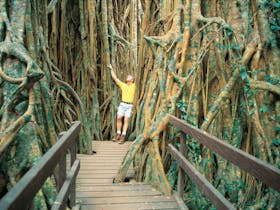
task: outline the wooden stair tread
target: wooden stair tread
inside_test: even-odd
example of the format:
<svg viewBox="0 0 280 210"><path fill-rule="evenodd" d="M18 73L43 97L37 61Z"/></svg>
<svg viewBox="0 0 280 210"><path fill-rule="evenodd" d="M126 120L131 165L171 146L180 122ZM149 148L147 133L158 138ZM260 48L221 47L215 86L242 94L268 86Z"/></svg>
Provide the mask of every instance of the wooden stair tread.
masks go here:
<svg viewBox="0 0 280 210"><path fill-rule="evenodd" d="M113 184L113 179L116 175L123 159L132 142L125 142L125 144L120 145L115 142L109 141L92 141L92 147L95 152L93 155L84 155L80 154L76 156L81 162L80 170L76 182L76 195L78 203L80 203L82 209L118 210L145 209L180 209L174 197L169 197L162 195L162 193L153 188L148 184L133 182ZM126 176L132 178L135 174L132 166L131 165Z"/></svg>

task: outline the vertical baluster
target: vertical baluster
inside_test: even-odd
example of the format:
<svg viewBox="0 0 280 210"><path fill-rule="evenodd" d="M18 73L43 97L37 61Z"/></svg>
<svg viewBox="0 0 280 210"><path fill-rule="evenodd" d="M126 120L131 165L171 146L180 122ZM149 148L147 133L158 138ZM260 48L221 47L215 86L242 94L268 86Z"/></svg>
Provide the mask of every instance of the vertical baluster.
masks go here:
<svg viewBox="0 0 280 210"><path fill-rule="evenodd" d="M66 178L66 154L59 160L58 167L58 190L60 190ZM58 139L62 139L61 138L65 132L61 132L58 136Z"/></svg>
<svg viewBox="0 0 280 210"><path fill-rule="evenodd" d="M75 204L76 200L76 178L72 185L70 189L70 202L69 204L71 209ZM76 159L76 147L77 143L79 140L79 136L78 136L76 141L71 145L70 150L71 159L70 162L70 168L71 168L73 164Z"/></svg>
<svg viewBox="0 0 280 210"><path fill-rule="evenodd" d="M183 194L184 186L184 173L183 169L179 166L178 179L177 188L178 186L178 196L182 198ZM186 150L185 144L186 142L185 134L182 132L181 131L180 140L180 153L184 156L185 156Z"/></svg>
<svg viewBox="0 0 280 210"><path fill-rule="evenodd" d="M59 161L58 166L58 192L62 187L62 186L64 183L66 179L66 152L61 158ZM60 133L59 132L58 139L59 141L61 138L66 132L65 131ZM61 209L66 209L66 204L64 204L66 203L62 204Z"/></svg>

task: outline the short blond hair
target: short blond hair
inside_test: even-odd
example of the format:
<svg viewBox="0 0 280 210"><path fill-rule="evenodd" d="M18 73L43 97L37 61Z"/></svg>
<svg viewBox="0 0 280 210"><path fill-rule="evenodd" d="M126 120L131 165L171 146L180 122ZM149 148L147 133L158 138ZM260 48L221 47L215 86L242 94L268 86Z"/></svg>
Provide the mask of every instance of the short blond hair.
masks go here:
<svg viewBox="0 0 280 210"><path fill-rule="evenodd" d="M126 79L126 81L129 81L134 82L134 76L132 75L128 75Z"/></svg>

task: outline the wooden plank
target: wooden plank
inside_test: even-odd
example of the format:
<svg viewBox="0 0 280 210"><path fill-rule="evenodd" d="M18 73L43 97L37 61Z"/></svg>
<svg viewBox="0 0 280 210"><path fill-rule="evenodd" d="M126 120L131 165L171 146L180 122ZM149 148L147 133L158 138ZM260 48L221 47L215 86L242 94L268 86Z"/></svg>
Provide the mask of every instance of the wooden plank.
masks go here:
<svg viewBox="0 0 280 210"><path fill-rule="evenodd" d="M110 147L106 148L98 148L96 152L98 153L93 153L93 155L99 154L103 153L101 154L108 154L112 153L116 154L120 153L127 152L127 151L129 148L130 147L124 148L117 148L113 147Z"/></svg>
<svg viewBox="0 0 280 210"><path fill-rule="evenodd" d="M88 166L93 165L100 165L102 162L102 160L100 159L95 159L88 161L83 159L79 159L82 161L82 165L86 165L84 166L90 165ZM107 159L105 158L103 159L103 163L109 165L113 165L111 164L115 165L117 164L118 166L121 165L123 159L117 159L111 160L113 159Z"/></svg>
<svg viewBox="0 0 280 210"><path fill-rule="evenodd" d="M78 175L78 179L96 179L105 178L109 178L114 179L112 178L116 177L116 173L117 175L116 171L115 173L97 173L99 174L94 173L88 174L89 173L85 174L80 174ZM134 176L134 172L130 172L132 173L127 173L126 177L127 176L128 177L132 177Z"/></svg>
<svg viewBox="0 0 280 210"><path fill-rule="evenodd" d="M168 198L162 195L162 193L153 188L149 185L140 183L127 183L113 184L112 182L118 171L124 156L129 148L129 145L121 150L116 143L108 142L104 143L97 142L93 142L93 150L97 151L97 153L91 156L79 156L79 158L82 162L81 166L81 170L77 180L77 200L81 202L82 209L112 209L116 210L119 209L123 210L128 209L178 209L178 205L173 197ZM134 175L134 171L131 166L127 174L127 177Z"/></svg>
<svg viewBox="0 0 280 210"><path fill-rule="evenodd" d="M132 143L131 141L127 141L123 144L120 145L116 142L109 140L105 141L101 141L93 140L92 143L93 146L98 145L104 145L109 144L123 146L128 145Z"/></svg>
<svg viewBox="0 0 280 210"><path fill-rule="evenodd" d="M78 179L90 179L88 178L92 179L105 178L113 178L117 175L117 171L116 171L112 173L103 172L105 173L99 172L101 173L94 173L96 172L92 173L88 174L89 173L83 173L78 175ZM131 177L135 175L134 172L130 172L129 174L128 172L126 176L128 177ZM101 176L104 175L103 177Z"/></svg>
<svg viewBox="0 0 280 210"><path fill-rule="evenodd" d="M73 180L71 185L70 186L69 204L70 209L71 208L75 205L76 201L76 175L74 180ZM76 160L77 154L76 156L77 152L77 149L75 144L72 144L70 148L70 166L71 168ZM78 137L78 142L79 140L79 135ZM80 161L79 163L79 168L80 166Z"/></svg>
<svg viewBox="0 0 280 210"><path fill-rule="evenodd" d="M184 187L184 183L185 179L183 170L180 166L179 168L178 175L178 179L177 183L178 189L177 189L179 197L182 197L183 195ZM185 156L186 151L186 147L185 142L186 144L185 134L181 133L180 138L180 152L182 156Z"/></svg>
<svg viewBox="0 0 280 210"><path fill-rule="evenodd" d="M99 184L106 183L108 184L113 183L113 179L111 178L103 178L101 179L77 179L77 184Z"/></svg>
<svg viewBox="0 0 280 210"><path fill-rule="evenodd" d="M124 154L122 155L118 155L120 156L115 155L107 156L99 155L101 156L94 156L90 158L77 158L85 161L98 160L102 160L102 158L107 160L111 160L118 159L120 161L124 158Z"/></svg>
<svg viewBox="0 0 280 210"><path fill-rule="evenodd" d="M116 171L117 170L118 172L119 166L104 166L103 168L99 165L92 166L88 165L89 166L84 165L82 166L81 167L82 171L80 172L82 173L86 171L91 171L92 173L96 171L99 172L97 171L103 170L105 171L112 170ZM129 169L130 170L134 170L131 166Z"/></svg>
<svg viewBox="0 0 280 210"><path fill-rule="evenodd" d="M94 156L106 156L104 157L109 156L120 156L124 157L124 156L126 153L126 151L97 151L97 153L94 153L94 154L87 157L88 156L84 156L78 155L78 159L79 158L91 159Z"/></svg>
<svg viewBox="0 0 280 210"><path fill-rule="evenodd" d="M230 161L255 177L259 179L266 184L272 188L280 192L280 170L277 168L241 150L236 148L231 145L224 142L213 136L211 136L205 132L171 115L170 116L170 122L175 126L199 141L199 142L215 152L226 159Z"/></svg>
<svg viewBox="0 0 280 210"><path fill-rule="evenodd" d="M81 184L77 184L77 188L76 188L78 193L81 192L88 192L92 191L93 192L112 191L129 191L127 190L136 191L147 191L145 190L156 191L150 185L132 184L134 185L128 184L123 184L119 185L113 184L93 185L91 185L85 184L87 185Z"/></svg>
<svg viewBox="0 0 280 210"><path fill-rule="evenodd" d="M124 154L120 154L122 155L93 155L90 157L78 157L78 159L87 160L100 159L104 158L102 159L111 159L116 158L120 160L122 160L124 158Z"/></svg>
<svg viewBox="0 0 280 210"><path fill-rule="evenodd" d="M60 190L66 178L66 155L65 155L59 160L58 167L58 178L57 185L58 191ZM62 137L65 132L61 132L58 137L58 140Z"/></svg>
<svg viewBox="0 0 280 210"><path fill-rule="evenodd" d="M92 170L93 173L95 169L99 169L97 170L104 169L112 169L110 170L114 169L117 170L119 169L119 165L112 166L108 165L110 166L102 166L104 167L96 165L95 167L94 165L92 166L81 165L81 169L83 170L85 169Z"/></svg>
<svg viewBox="0 0 280 210"><path fill-rule="evenodd" d="M176 202L174 198L170 197L170 198L163 196L142 196L134 197L125 196L121 197L113 197L109 199L107 198L98 198L84 197L80 197L79 200L88 204L116 204L127 203L131 203L156 202Z"/></svg>
<svg viewBox="0 0 280 210"><path fill-rule="evenodd" d="M178 193L177 192L173 192L173 196L175 199L177 203L180 210L189 210L185 203L184 202L181 196L179 197Z"/></svg>
<svg viewBox="0 0 280 210"><path fill-rule="evenodd" d="M102 186L106 185L115 184L112 182L105 182L97 183L99 182L89 183L85 183L87 182L79 183L81 182L77 183L77 185L82 186Z"/></svg>
<svg viewBox="0 0 280 210"><path fill-rule="evenodd" d="M101 144L103 145L98 145L94 146L93 144L93 151L94 151L98 150L97 151L101 149L103 150L106 149L110 149L114 148L120 150L122 150L127 149L131 146L129 145L120 146L119 144L115 144L109 145L111 144L105 145L107 144Z"/></svg>
<svg viewBox="0 0 280 210"><path fill-rule="evenodd" d="M107 144L103 145L102 143L102 145L94 147L93 151L94 149L94 151L98 150L96 151L103 150L112 150L113 148L117 150L116 151L120 150L121 151L126 150L131 146L129 145L121 146L117 144L115 145L105 145Z"/></svg>
<svg viewBox="0 0 280 210"><path fill-rule="evenodd" d="M201 175L183 155L179 153L179 152L175 147L170 144L169 143L167 148L170 153L174 159L176 159L181 168L183 168L186 173L187 173L191 180L195 182L198 189L202 191L209 199L218 209L235 209L235 207L227 200L224 197L218 190L211 185L205 177Z"/></svg>
<svg viewBox="0 0 280 210"><path fill-rule="evenodd" d="M163 210L169 210L174 209L178 210L178 207L176 202L162 202L160 203L143 203L139 204L139 203L135 204L129 203L131 204L109 204L91 205L82 205L81 208L83 210L132 210L136 209L147 210L158 210L156 209Z"/></svg>
<svg viewBox="0 0 280 210"><path fill-rule="evenodd" d="M147 196L160 196L163 194L157 191L145 190L128 190L124 191L124 190L122 191L98 191L92 192L94 191L89 192L79 191L78 195L77 193L77 198L81 197L100 198L108 198L109 201L111 197L128 197Z"/></svg>
<svg viewBox="0 0 280 210"><path fill-rule="evenodd" d="M102 173L100 174L106 173L110 174L118 172L116 171L118 170L110 169L95 169L94 171L94 174L98 174ZM80 169L79 175L88 174L89 174L93 173L93 172L92 170L88 170L85 169L81 171ZM127 174L134 173L134 170L133 169L129 169L128 172L129 173Z"/></svg>
<svg viewBox="0 0 280 210"><path fill-rule="evenodd" d="M59 176L58 174L58 180L57 184L58 190L60 190L66 178L66 159L64 155L59 161L58 166L58 170L59 168L58 172Z"/></svg>
<svg viewBox="0 0 280 210"><path fill-rule="evenodd" d="M73 163L73 165L68 175L67 174L67 178L57 196L56 200L53 205L51 209L52 210L65 209L66 206L65 205L67 202L68 197L71 190L71 186L75 183L75 180L79 170L80 162L81 161L77 160Z"/></svg>
<svg viewBox="0 0 280 210"><path fill-rule="evenodd" d="M106 142L108 143L104 142L95 141L93 142L92 143L93 150L95 148L105 148L112 147L121 148L119 149L123 148L127 148L132 144L127 142L126 143L121 145L117 143L113 142L114 143L110 142Z"/></svg>
<svg viewBox="0 0 280 210"><path fill-rule="evenodd" d="M102 165L111 166L115 166L116 164L121 165L120 161L114 160L110 160L102 163L101 161L99 162L100 161L86 162L84 160L83 165L84 166L98 166Z"/></svg>
<svg viewBox="0 0 280 210"><path fill-rule="evenodd" d="M9 209L18 209L19 205L22 209L26 209L47 178L52 174L54 169L61 157L65 155L67 150L71 145L76 144L75 140L77 139L81 126L80 122L76 121L71 127L49 151L43 155L39 161L23 176L20 180L0 201L0 205L2 210Z"/></svg>

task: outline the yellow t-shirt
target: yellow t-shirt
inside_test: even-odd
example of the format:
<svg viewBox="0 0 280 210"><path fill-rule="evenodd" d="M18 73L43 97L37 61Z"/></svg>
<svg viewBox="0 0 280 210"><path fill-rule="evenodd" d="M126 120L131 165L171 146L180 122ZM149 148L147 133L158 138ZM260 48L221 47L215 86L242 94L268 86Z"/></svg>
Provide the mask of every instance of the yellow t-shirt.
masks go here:
<svg viewBox="0 0 280 210"><path fill-rule="evenodd" d="M134 83L127 84L122 82L118 82L117 84L120 88L122 91L122 101L128 103L133 103L136 87L136 84Z"/></svg>

